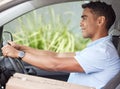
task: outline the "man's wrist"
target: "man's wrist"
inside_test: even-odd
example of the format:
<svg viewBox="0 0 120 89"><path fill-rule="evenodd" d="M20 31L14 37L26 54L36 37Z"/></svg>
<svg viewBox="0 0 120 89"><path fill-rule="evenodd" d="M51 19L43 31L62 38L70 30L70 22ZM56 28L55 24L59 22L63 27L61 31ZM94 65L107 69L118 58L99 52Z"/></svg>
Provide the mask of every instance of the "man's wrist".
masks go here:
<svg viewBox="0 0 120 89"><path fill-rule="evenodd" d="M25 52L23 51L18 51L18 58L21 59L25 56Z"/></svg>

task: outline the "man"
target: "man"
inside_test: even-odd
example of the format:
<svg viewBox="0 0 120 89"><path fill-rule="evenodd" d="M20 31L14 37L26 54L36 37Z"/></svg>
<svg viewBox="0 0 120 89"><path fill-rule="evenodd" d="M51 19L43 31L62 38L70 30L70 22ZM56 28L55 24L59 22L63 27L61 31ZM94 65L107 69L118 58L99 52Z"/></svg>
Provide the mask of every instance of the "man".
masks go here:
<svg viewBox="0 0 120 89"><path fill-rule="evenodd" d="M92 41L83 51L74 53L58 53L47 51L39 50L24 46L16 44L13 42L9 42L10 45L7 45L2 48L2 51L4 56L8 56L14 58L22 57L21 58L22 60L28 63L40 68L41 69L52 71L64 71L71 72L68 81L69 82L77 84L91 86L97 88L95 89L100 89L112 78L119 72L120 68L120 60L117 52L114 46L111 41L111 37L109 36L108 35L109 28L111 27L115 20L115 14L111 6L106 4L107 3L96 1L98 2L92 2L82 5L82 7L84 10L82 16L82 20L80 24L80 25L82 29L82 34L84 38L90 38Z"/></svg>

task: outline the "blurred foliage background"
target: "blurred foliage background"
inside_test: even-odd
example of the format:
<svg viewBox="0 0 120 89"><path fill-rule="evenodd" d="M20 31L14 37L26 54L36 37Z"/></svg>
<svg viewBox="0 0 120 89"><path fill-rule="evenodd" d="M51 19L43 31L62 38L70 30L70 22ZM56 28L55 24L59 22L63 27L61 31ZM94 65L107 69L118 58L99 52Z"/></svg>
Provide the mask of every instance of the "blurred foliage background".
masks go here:
<svg viewBox="0 0 120 89"><path fill-rule="evenodd" d="M82 37L79 26L79 22L72 22L72 19L71 21L70 17L74 19L75 19L74 15L77 15L71 11L66 11L65 10L64 15L58 14L57 15L54 9L55 8L47 7L47 13L46 15L43 13L38 13L39 10L35 10L20 17L15 20L6 27L6 30L12 31L13 37L15 42L21 44L35 48L40 49L49 50L57 52L73 52L81 50L85 48L87 43L90 42L90 41L91 40L82 38ZM17 22L17 26L16 26L13 28L10 27L12 23L13 24L15 25ZM66 8L70 10L67 6L63 4L62 8L63 6L63 8L67 7ZM75 6L72 6L73 9L76 10ZM76 28L80 30L76 31L75 30ZM73 25L75 26L71 28L71 25ZM80 7L81 2L79 5L79 9ZM77 23L78 25L76 26L75 24ZM43 11L46 11L46 10L43 9ZM70 4L73 5L73 4L74 3ZM59 11L58 8L57 11ZM69 18L66 17L69 16ZM79 16L80 18L80 13ZM78 12L77 10L76 12Z"/></svg>

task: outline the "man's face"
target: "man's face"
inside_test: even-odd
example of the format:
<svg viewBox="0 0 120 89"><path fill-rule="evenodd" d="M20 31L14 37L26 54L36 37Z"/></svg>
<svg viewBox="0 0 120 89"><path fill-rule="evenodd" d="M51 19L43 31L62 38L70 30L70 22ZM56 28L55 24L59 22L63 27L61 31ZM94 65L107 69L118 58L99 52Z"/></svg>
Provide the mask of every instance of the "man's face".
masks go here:
<svg viewBox="0 0 120 89"><path fill-rule="evenodd" d="M82 19L80 25L82 29L82 34L84 38L92 38L90 39L94 38L95 34L97 30L97 19L95 15L91 12L91 9L87 8L85 8L81 17Z"/></svg>

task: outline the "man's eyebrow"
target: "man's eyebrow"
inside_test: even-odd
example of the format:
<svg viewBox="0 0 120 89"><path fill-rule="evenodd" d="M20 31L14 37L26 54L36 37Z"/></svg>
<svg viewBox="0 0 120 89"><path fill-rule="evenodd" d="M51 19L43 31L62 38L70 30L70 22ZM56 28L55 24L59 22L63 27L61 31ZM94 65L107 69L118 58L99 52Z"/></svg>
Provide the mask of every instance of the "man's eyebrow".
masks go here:
<svg viewBox="0 0 120 89"><path fill-rule="evenodd" d="M87 15L82 15L81 18L87 17Z"/></svg>

